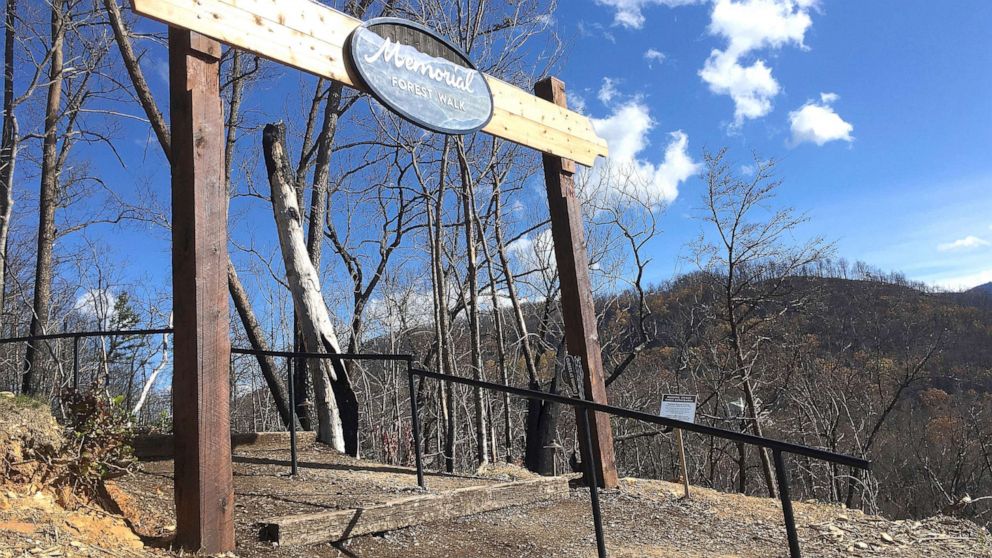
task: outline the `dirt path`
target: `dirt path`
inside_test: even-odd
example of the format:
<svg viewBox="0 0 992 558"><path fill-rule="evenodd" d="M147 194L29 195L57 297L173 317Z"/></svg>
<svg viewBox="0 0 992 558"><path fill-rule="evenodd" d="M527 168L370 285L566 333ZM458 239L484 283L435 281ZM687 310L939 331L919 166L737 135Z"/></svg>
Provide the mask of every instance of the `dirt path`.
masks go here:
<svg viewBox="0 0 992 558"><path fill-rule="evenodd" d="M338 509L390 500L418 491L412 470L353 459L314 446L301 449L299 478L288 478L287 451L281 447L241 449L235 455L237 555L244 558L418 557L443 558L593 557L595 549L588 493L582 488L550 501L353 539L346 543L284 548L257 540L258 521L273 516ZM611 556L637 558L781 557L788 554L778 501L694 488L692 500L679 500L680 485L657 481L625 479L621 490L602 494L607 541ZM142 463L141 472L112 484L110 490L130 521L149 546L143 548L124 530L121 518L94 511L67 512L51 504L45 495L0 493L0 558L51 556L134 556L163 558L176 555L154 545L166 545L174 532L171 460ZM990 534L967 521L937 517L922 522L885 520L817 503L796 503L796 516L805 557L992 557ZM432 475L427 479L432 490L440 491L507 480L507 474L529 475L512 468L490 471L490 478Z"/></svg>
<svg viewBox="0 0 992 558"><path fill-rule="evenodd" d="M609 556L636 558L661 558L784 557L788 555L780 508L776 501L697 489L689 502L678 498L682 486L663 482L625 479L622 491L603 494L602 503ZM309 556L345 556L395 558L426 557L588 557L596 556L588 492L576 489L567 499L484 514L443 523L353 540L347 546L336 548L327 547ZM805 557L864 556L935 557L955 558L992 556L992 544L988 535L971 523L948 518L937 518L922 522L893 522L822 504L797 503L796 514Z"/></svg>
<svg viewBox="0 0 992 558"><path fill-rule="evenodd" d="M588 492L582 488L556 500L371 536L359 537L342 544L301 547L280 547L258 541L256 522L265 517L333 509L388 500L417 491L412 470L350 459L315 446L300 451L301 475L295 480L285 476L288 467L285 448L253 449L236 452L235 471L238 556L249 558L342 557L423 558L492 558L596 556ZM622 490L603 494L604 523L611 556L636 558L685 557L695 558L788 556L780 507L777 501L695 488L691 501L679 500L681 487L667 482L625 479ZM923 522L893 522L818 503L796 503L796 515L805 556L992 557L992 541L972 523L939 517ZM145 463L142 473L124 482L124 489L141 502L139 508L160 510L157 522L171 521L171 462ZM427 479L432 490L440 491L486 483L492 479L432 475ZM504 479L514 468L493 472ZM169 535L159 527L149 534Z"/></svg>

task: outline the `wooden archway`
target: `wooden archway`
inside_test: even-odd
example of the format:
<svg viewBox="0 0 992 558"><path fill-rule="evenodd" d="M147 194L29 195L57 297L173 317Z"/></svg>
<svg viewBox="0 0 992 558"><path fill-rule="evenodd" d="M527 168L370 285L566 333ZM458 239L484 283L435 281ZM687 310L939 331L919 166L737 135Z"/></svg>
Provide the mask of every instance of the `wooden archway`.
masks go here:
<svg viewBox="0 0 992 558"><path fill-rule="evenodd" d="M223 174L223 114L219 86L220 42L362 90L363 86L346 64L342 47L361 21L310 0L132 0L134 12L169 24L170 98L173 151L173 277L175 332L173 391L177 544L187 550L216 553L234 550L233 501L229 413L229 336L227 276L227 194ZM573 183L577 163L590 166L608 151L605 141L596 135L588 118L567 109L564 83L551 77L535 85L536 96L490 76L485 76L493 95L493 118L481 131L544 152L543 159L568 351L582 361L586 397L604 404L607 400L580 208ZM618 484L609 416L596 414L590 441L581 436L580 443L589 447L602 486L612 488Z"/></svg>

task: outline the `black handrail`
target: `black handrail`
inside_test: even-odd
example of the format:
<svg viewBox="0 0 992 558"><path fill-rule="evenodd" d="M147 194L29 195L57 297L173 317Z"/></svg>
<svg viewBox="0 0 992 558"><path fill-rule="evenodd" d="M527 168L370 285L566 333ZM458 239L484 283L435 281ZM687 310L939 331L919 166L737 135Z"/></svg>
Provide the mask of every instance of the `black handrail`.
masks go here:
<svg viewBox="0 0 992 558"><path fill-rule="evenodd" d="M408 379L418 484L422 489L426 489L423 462L418 403L416 396L416 376L491 390L525 398L559 403L582 409L577 426L583 429L587 440L591 438L589 423L591 413L600 412L612 415L716 437L769 449L773 452L779 496L781 500L791 557L797 558L801 555L792 506L787 469L783 453L794 454L866 470L871 468L870 461L856 457L807 446L700 424L692 423L599 403L593 401L443 374L413 367L413 356L409 354L335 353L312 353L296 351L279 351L232 348L231 354L275 356L289 359L288 374L289 405L290 409L291 474L295 476L298 472L296 435L296 411L294 403L292 359L301 357L335 360L401 361L406 363ZM70 332L0 339L0 345L13 343L72 338L74 343L73 387L78 390L78 343L81 338L108 336L174 334L172 327L140 330L115 330L80 332ZM605 538L603 532L595 467L588 466L591 502L599 557L606 558ZM592 464L594 460L588 447L582 461L587 465Z"/></svg>
<svg viewBox="0 0 992 558"><path fill-rule="evenodd" d="M0 345L13 343L43 341L73 338L73 389L78 391L79 355L79 340L83 338L98 337L140 335L174 334L173 328L156 328L154 329L124 330L103 330L80 332L67 332L30 336L25 336L0 339Z"/></svg>
<svg viewBox="0 0 992 558"><path fill-rule="evenodd" d="M291 459L291 476L295 477L298 473L298 456L296 429L297 418L295 401L293 367L294 358L313 358L339 361L348 360L371 361L396 361L405 362L408 375L412 380L410 372L412 368L413 356L409 354L336 353L314 353L295 351L283 351L259 350L244 348L232 348L230 353L245 355L260 355L287 358L287 389L288 405L291 415L289 420ZM423 486L422 472L418 455L418 483ZM414 433L415 438L419 439L419 431Z"/></svg>
<svg viewBox="0 0 992 558"><path fill-rule="evenodd" d="M419 376L502 392L521 397L555 402L585 408L589 410L660 425L727 439L733 441L832 462L860 469L869 469L871 465L869 461L856 457L802 445L715 427L683 421L572 397L565 396L466 378L442 374L422 369L414 368L411 372Z"/></svg>
<svg viewBox="0 0 992 558"><path fill-rule="evenodd" d="M248 348L232 347L230 353L244 355L257 355L288 358L287 373L287 405L291 413L289 422L291 459L291 475L295 477L298 473L296 423L298 419L296 414L293 371L293 358L314 358L338 361L349 360L372 361L396 361L405 362L408 370L412 367L413 356L409 354L334 353L312 353L297 351L256 350ZM73 389L78 390L79 358L79 340L83 338L113 336L174 334L174 328L157 328L155 329L127 330L106 330L79 332L68 332L0 339L0 345L23 342L30 342L73 338Z"/></svg>
<svg viewBox="0 0 992 558"><path fill-rule="evenodd" d="M811 447L700 424L686 422L582 399L509 386L478 380L453 376L411 367L408 371L414 441L419 486L426 489L422 467L422 453L414 376L430 378L513 395L520 397L560 403L581 409L578 427L583 428L587 440L591 439L589 429L590 414L597 412L694 432L773 450L779 495L781 499L791 558L800 558L801 554L792 507L786 463L782 453L795 454L866 470L871 468L870 461L852 456ZM600 558L606 558L606 548L602 527L595 467L590 466L594 461L591 455L583 455L583 461L589 474L590 495L597 541L597 548Z"/></svg>
<svg viewBox="0 0 992 558"><path fill-rule="evenodd" d="M18 342L27 342L58 339L73 338L103 337L107 336L140 335L171 334L175 332L172 328L160 328L156 329L128 330L104 330L81 332L68 332L30 336L26 336L0 339L0 344L6 344Z"/></svg>

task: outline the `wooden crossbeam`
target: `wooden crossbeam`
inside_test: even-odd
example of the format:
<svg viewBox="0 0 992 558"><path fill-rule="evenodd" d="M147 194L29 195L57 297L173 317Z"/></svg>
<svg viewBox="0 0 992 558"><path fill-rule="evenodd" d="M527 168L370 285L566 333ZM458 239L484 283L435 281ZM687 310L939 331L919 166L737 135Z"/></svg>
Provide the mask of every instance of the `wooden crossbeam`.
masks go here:
<svg viewBox="0 0 992 558"><path fill-rule="evenodd" d="M194 31L227 44L364 91L361 82L345 62L344 46L349 36L361 21L329 7L307 0L132 0L134 12L171 25ZM490 76L486 76L493 94L494 116L483 131L500 138L589 166L600 156L608 155L607 143L596 134L587 117L539 98L517 87Z"/></svg>

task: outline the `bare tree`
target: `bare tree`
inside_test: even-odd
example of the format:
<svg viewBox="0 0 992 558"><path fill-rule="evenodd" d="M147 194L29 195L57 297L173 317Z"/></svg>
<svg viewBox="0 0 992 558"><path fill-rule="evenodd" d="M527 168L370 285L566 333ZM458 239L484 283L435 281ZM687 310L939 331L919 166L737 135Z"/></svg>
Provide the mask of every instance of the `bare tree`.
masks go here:
<svg viewBox="0 0 992 558"><path fill-rule="evenodd" d="M341 353L338 341L325 304L321 296L319 277L306 252L303 231L303 222L292 180L292 174L285 150L285 126L281 124L266 126L263 136L265 159L272 191L273 210L290 289L293 295L295 308L304 334L304 347L309 353ZM344 453L346 448L338 399L344 391L332 389L332 382L344 384L353 399L342 404L358 407L346 371L339 360L321 359L321 365L312 367L313 382L318 420L318 439Z"/></svg>
<svg viewBox="0 0 992 558"><path fill-rule="evenodd" d="M734 175L726 161L726 149L716 153L705 154L706 182L703 204L703 220L712 227L713 242L708 242L703 236L696 242L695 251L700 267L717 278L719 307L714 308L715 318L725 329L723 341L729 354L729 367L722 371L727 377L738 382L744 398L746 415L742 418L743 428L749 428L758 436L763 435L761 405L755 396L755 383L761 380L758 372L766 338L761 332L779 316L804 304L805 293L796 291L789 281L804 267L825 257L833 248L822 239L815 238L799 246L791 246L788 238L806 219L805 215L797 215L789 208L764 212L782 182L773 178L774 162L755 158L753 175L742 178ZM774 474L767 452L762 449L759 453L769 496L775 496ZM740 445L739 490L746 491L745 447Z"/></svg>
<svg viewBox="0 0 992 558"><path fill-rule="evenodd" d="M17 153L17 140L18 128L14 110L14 53L16 14L17 0L7 0L5 15L4 52L3 113L2 133L0 131L0 331L4 323L5 293L7 265L7 248L13 205L13 179Z"/></svg>

